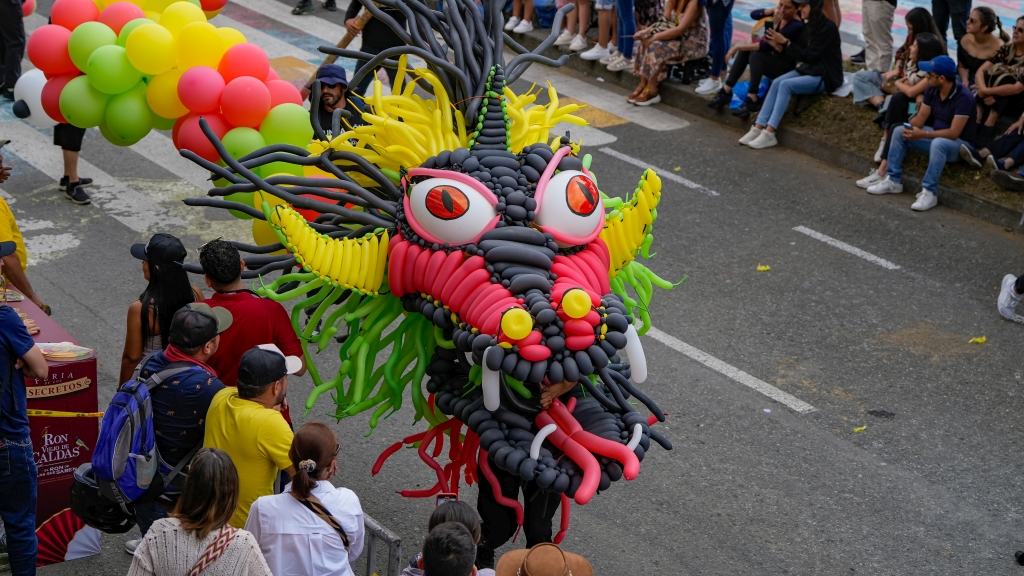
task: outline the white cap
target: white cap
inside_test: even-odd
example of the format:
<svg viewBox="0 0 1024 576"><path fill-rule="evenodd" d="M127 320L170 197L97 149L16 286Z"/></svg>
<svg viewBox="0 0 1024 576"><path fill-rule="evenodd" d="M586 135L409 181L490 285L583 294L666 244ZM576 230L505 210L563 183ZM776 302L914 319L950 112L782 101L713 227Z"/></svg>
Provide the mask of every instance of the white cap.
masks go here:
<svg viewBox="0 0 1024 576"><path fill-rule="evenodd" d="M285 358L286 370L287 374L296 374L302 367L302 362L300 358L296 356L290 356L286 355L274 344L262 344L257 347L264 350L275 352Z"/></svg>

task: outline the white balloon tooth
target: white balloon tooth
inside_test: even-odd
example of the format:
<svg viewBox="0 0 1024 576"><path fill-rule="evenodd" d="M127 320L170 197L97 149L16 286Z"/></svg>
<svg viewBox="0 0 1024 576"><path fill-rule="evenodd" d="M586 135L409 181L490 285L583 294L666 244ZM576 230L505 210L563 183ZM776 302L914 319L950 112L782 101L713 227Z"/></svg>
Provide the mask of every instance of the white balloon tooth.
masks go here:
<svg viewBox="0 0 1024 576"><path fill-rule="evenodd" d="M625 350L630 362L632 380L637 383L642 383L646 380L648 373L645 354L637 332L634 326L630 325L627 329L625 334L627 339Z"/></svg>
<svg viewBox="0 0 1024 576"><path fill-rule="evenodd" d="M633 426L633 432L630 440L626 446L630 451L634 451L639 444L642 438L642 426L639 422Z"/></svg>
<svg viewBox="0 0 1024 576"><path fill-rule="evenodd" d="M535 460L539 459L541 446L546 437L557 430L557 424L551 423L542 428L535 437L531 445L530 452L530 457Z"/></svg>
<svg viewBox="0 0 1024 576"><path fill-rule="evenodd" d="M495 412L500 406L500 376L498 372L489 369L486 362L481 362L482 374L482 380L481 385L483 394L484 406L488 411ZM487 351L482 356L486 357Z"/></svg>

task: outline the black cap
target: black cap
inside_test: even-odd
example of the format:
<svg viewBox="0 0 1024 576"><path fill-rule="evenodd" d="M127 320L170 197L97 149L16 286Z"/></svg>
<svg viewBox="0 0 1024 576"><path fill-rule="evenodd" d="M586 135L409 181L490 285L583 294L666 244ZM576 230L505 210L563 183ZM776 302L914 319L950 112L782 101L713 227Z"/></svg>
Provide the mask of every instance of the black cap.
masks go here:
<svg viewBox="0 0 1024 576"><path fill-rule="evenodd" d="M317 70L316 79L320 80L323 85L336 85L340 84L347 87L348 83L346 70L342 66L334 64L327 64L322 66ZM311 83L306 87L311 89Z"/></svg>
<svg viewBox="0 0 1024 576"><path fill-rule="evenodd" d="M159 233L152 236L146 244L132 244L130 251L132 256L140 260L149 261L159 265L174 264L182 265L187 255L187 251L179 239L169 234Z"/></svg>
<svg viewBox="0 0 1024 576"><path fill-rule="evenodd" d="M293 374L301 370L301 360L295 356L286 356L274 344L265 344L253 348L245 352L241 358L238 373L238 381L243 385L254 388L261 388L282 379L286 374Z"/></svg>
<svg viewBox="0 0 1024 576"><path fill-rule="evenodd" d="M232 316L227 309L220 307L211 307L207 304L194 302L183 307L176 312L172 318L168 336L169 343L182 348L195 348L204 345L229 327L232 322Z"/></svg>
<svg viewBox="0 0 1024 576"><path fill-rule="evenodd" d="M0 258L7 256L16 252L17 246L14 241L6 241L4 242L0 242Z"/></svg>

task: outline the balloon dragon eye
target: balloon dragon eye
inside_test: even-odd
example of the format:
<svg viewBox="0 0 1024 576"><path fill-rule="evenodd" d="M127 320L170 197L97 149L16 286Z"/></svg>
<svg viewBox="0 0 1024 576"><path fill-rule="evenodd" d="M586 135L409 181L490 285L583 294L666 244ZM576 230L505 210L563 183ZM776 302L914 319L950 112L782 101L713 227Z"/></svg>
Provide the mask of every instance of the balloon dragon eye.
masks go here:
<svg viewBox="0 0 1024 576"><path fill-rule="evenodd" d="M443 220L453 220L462 216L468 211L469 205L469 200L463 192L454 186L445 185L441 185L433 188L428 192L425 200L427 208L431 214Z"/></svg>
<svg viewBox="0 0 1024 576"><path fill-rule="evenodd" d="M567 202L570 210L575 214L582 216L589 216L598 206L599 193L596 186L591 179L583 175L579 175L572 178L569 182L567 188Z"/></svg>
<svg viewBox="0 0 1024 576"><path fill-rule="evenodd" d="M458 245L473 242L488 229L493 228L499 216L495 208L497 201L492 192L467 175L453 172L418 168L410 172L411 177L428 176L408 187L404 201L406 221L418 235L432 243Z"/></svg>
<svg viewBox="0 0 1024 576"><path fill-rule="evenodd" d="M604 220L604 210L601 195L596 184L588 174L574 170L563 170L551 176L540 191L534 223L544 232L551 233L557 243L563 246L583 245L589 243L600 233Z"/></svg>

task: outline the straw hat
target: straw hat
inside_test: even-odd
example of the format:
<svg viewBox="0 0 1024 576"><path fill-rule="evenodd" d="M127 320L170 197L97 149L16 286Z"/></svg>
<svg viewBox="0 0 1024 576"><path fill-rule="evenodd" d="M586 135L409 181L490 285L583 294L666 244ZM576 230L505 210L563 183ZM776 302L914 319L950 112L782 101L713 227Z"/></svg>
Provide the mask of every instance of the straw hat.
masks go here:
<svg viewBox="0 0 1024 576"><path fill-rule="evenodd" d="M521 549L508 552L500 558L495 571L497 576L593 576L594 572L590 563L584 558L578 555L563 551L557 545L549 543L541 543L530 549Z"/></svg>

